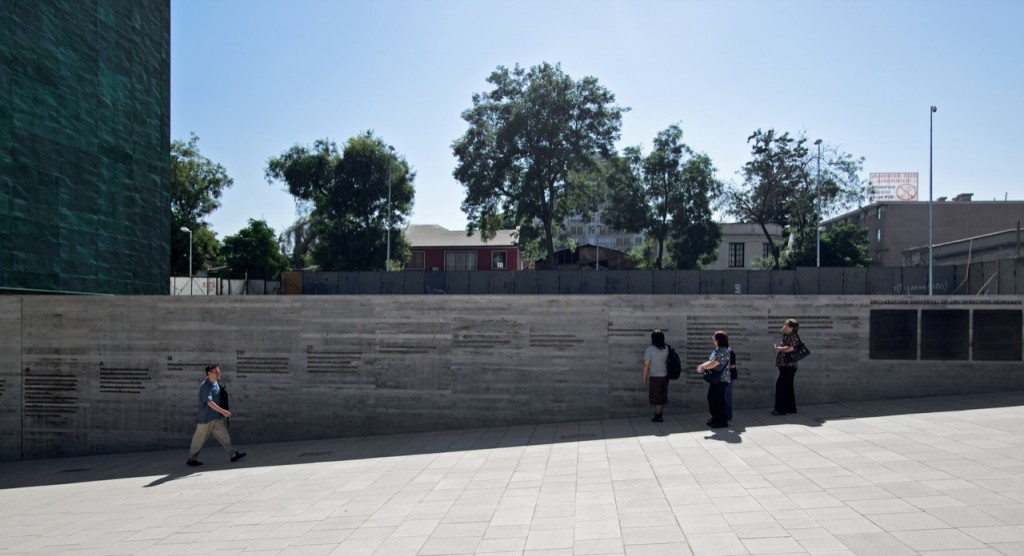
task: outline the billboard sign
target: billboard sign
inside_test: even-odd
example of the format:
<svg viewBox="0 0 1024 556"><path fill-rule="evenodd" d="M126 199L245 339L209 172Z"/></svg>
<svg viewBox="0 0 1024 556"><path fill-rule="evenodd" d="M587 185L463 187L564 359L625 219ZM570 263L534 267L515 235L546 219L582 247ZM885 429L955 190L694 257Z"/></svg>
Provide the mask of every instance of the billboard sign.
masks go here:
<svg viewBox="0 0 1024 556"><path fill-rule="evenodd" d="M913 172L895 173L869 173L869 202L873 203L884 201L918 201L918 173Z"/></svg>

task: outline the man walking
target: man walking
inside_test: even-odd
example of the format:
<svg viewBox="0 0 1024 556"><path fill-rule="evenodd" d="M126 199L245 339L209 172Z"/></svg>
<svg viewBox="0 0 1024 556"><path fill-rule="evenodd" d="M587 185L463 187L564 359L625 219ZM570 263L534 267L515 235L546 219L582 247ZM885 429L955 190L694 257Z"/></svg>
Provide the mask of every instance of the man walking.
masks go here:
<svg viewBox="0 0 1024 556"><path fill-rule="evenodd" d="M231 462L236 462L245 457L246 453L236 450L232 444L225 422L225 418L230 417L232 413L219 405L220 397L220 387L218 382L221 372L218 365L211 365L206 368L206 378L201 385L198 399L199 403L196 429L192 439L187 465L192 466L203 465L196 458L211 434L228 452Z"/></svg>

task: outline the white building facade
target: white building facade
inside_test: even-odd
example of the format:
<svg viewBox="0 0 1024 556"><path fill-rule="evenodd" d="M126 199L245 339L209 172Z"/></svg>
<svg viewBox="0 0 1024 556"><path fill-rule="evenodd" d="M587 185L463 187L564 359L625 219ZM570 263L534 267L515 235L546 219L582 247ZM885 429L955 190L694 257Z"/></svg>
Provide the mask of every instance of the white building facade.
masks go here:
<svg viewBox="0 0 1024 556"><path fill-rule="evenodd" d="M722 236L717 259L711 264L703 267L708 270L730 270L755 269L755 261L771 256L770 244L764 235L759 224L735 223L725 223L721 225ZM782 226L771 224L767 226L768 231L776 242L784 239Z"/></svg>
<svg viewBox="0 0 1024 556"><path fill-rule="evenodd" d="M628 253L634 248L643 244L645 236L641 233L631 233L611 228L602 222L600 213L602 209L598 209L588 220L578 215L567 218L565 222L566 238L574 241L577 246L589 244L601 247L615 249L624 253Z"/></svg>

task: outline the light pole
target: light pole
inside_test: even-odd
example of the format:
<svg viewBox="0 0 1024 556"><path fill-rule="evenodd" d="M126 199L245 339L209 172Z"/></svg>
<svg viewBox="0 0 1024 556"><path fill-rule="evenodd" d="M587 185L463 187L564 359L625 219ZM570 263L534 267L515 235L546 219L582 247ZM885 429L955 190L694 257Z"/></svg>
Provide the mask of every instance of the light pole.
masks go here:
<svg viewBox="0 0 1024 556"><path fill-rule="evenodd" d="M817 170L816 183L815 200L816 208L820 211L820 202L819 198L820 192L820 171L821 149L822 139L817 139L814 143L817 147ZM822 228L819 224L817 228L816 237L816 267L820 267L820 239Z"/></svg>
<svg viewBox="0 0 1024 556"><path fill-rule="evenodd" d="M180 230L189 234L189 275L190 293L190 297L193 293L193 279L192 275L193 271L192 266L192 248L193 232L189 228L182 226Z"/></svg>
<svg viewBox="0 0 1024 556"><path fill-rule="evenodd" d="M394 147L389 145L388 147L389 155L387 159L388 166L387 171L388 193L387 216L387 241L386 264L385 271L390 273L390 255L391 243L390 239L391 233L392 222L391 183L391 176L392 158L394 154Z"/></svg>
<svg viewBox="0 0 1024 556"><path fill-rule="evenodd" d="M937 110L937 106L930 106L929 123L929 173L928 236L929 251L928 252L928 296L933 295L933 189L932 184L933 162L933 115Z"/></svg>

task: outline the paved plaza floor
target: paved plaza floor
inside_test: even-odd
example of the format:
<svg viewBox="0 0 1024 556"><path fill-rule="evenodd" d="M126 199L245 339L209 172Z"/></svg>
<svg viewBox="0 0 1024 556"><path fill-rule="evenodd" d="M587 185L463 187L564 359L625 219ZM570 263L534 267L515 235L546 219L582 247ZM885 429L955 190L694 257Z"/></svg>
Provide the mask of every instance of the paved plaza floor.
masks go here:
<svg viewBox="0 0 1024 556"><path fill-rule="evenodd" d="M909 554L1024 554L1024 392L802 406L799 414L772 418L765 409L738 411L732 428L707 430L701 414L671 415L660 425L643 418L253 445L234 439L249 457L234 465L212 440L201 455L204 467L185 467L187 437L181 450L0 463L0 554L220 554L445 555L468 554L548 555Z"/></svg>

